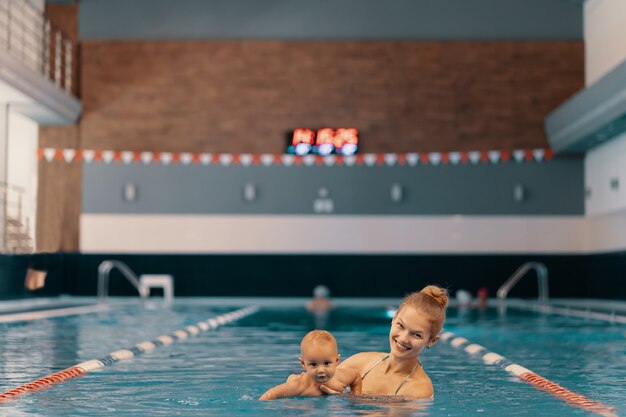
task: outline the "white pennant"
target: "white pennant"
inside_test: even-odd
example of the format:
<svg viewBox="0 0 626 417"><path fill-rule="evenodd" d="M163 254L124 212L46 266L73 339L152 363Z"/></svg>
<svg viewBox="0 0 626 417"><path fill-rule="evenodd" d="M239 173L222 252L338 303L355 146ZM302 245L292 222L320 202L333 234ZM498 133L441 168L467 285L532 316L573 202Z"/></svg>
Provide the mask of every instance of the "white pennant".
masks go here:
<svg viewBox="0 0 626 417"><path fill-rule="evenodd" d="M493 164L497 163L500 159L501 156L500 151L489 151L488 154L489 159Z"/></svg>
<svg viewBox="0 0 626 417"><path fill-rule="evenodd" d="M142 152L140 156L142 163L147 165L148 163L149 165L152 161L154 156L153 152Z"/></svg>
<svg viewBox="0 0 626 417"><path fill-rule="evenodd" d="M52 148L45 148L43 153L45 158L48 162L51 162L54 158L56 153L56 149Z"/></svg>
<svg viewBox="0 0 626 417"><path fill-rule="evenodd" d="M249 166L252 164L253 156L250 154L240 154L239 159L240 162L242 166Z"/></svg>
<svg viewBox="0 0 626 417"><path fill-rule="evenodd" d="M306 155L303 157L303 161L306 166L312 166L315 164L316 158L314 155Z"/></svg>
<svg viewBox="0 0 626 417"><path fill-rule="evenodd" d="M521 162L524 160L525 156L525 151L523 150L514 150L513 152L513 156L516 161L517 162Z"/></svg>
<svg viewBox="0 0 626 417"><path fill-rule="evenodd" d="M352 166L354 165L356 161L356 157L352 155L350 156L344 156L343 159L345 165L348 166Z"/></svg>
<svg viewBox="0 0 626 417"><path fill-rule="evenodd" d="M334 166L336 163L336 156L334 155L328 155L323 158L323 161L326 166Z"/></svg>
<svg viewBox="0 0 626 417"><path fill-rule="evenodd" d="M222 154L220 154L219 159L220 163L224 166L228 166L232 164L233 158L232 154L226 153Z"/></svg>
<svg viewBox="0 0 626 417"><path fill-rule="evenodd" d="M480 152L476 151L471 151L469 152L468 153L468 157L470 161L473 164L477 164L480 160L480 156L481 158Z"/></svg>
<svg viewBox="0 0 626 417"><path fill-rule="evenodd" d="M84 162L91 163L94 159L95 155L95 151L93 150L83 150L82 153Z"/></svg>
<svg viewBox="0 0 626 417"><path fill-rule="evenodd" d="M461 159L461 153L459 152L451 152L448 154L448 158L450 162L454 165L458 165Z"/></svg>
<svg viewBox="0 0 626 417"><path fill-rule="evenodd" d="M543 149L534 149L533 152L534 159L539 162L543 160L545 155L545 150Z"/></svg>
<svg viewBox="0 0 626 417"><path fill-rule="evenodd" d="M288 154L283 154L285 155L281 155L281 163L286 166L292 166L295 160L294 155Z"/></svg>
<svg viewBox="0 0 626 417"><path fill-rule="evenodd" d="M439 164L441 161L441 153L437 152L432 152L428 154L428 158L431 164L434 165L439 165Z"/></svg>
<svg viewBox="0 0 626 417"><path fill-rule="evenodd" d="M121 155L121 158L124 164L129 164L133 161L134 157L134 153L130 151L123 151Z"/></svg>
<svg viewBox="0 0 626 417"><path fill-rule="evenodd" d="M210 165L212 161L212 154L208 153L201 153L199 156L200 161L202 165Z"/></svg>
<svg viewBox="0 0 626 417"><path fill-rule="evenodd" d="M168 152L162 152L164 153L160 153L160 160L163 165L168 165L172 162L173 158L173 157L172 153Z"/></svg>
<svg viewBox="0 0 626 417"><path fill-rule="evenodd" d="M384 155L384 160L386 164L386 165L391 166L395 165L398 159L396 154L389 153Z"/></svg>
<svg viewBox="0 0 626 417"><path fill-rule="evenodd" d="M193 154L189 153L181 153L180 156L180 160L183 165L189 165L192 163L193 159Z"/></svg>
<svg viewBox="0 0 626 417"><path fill-rule="evenodd" d="M70 163L74 159L76 152L76 150L74 149L64 149L63 152L63 156L66 163Z"/></svg>
<svg viewBox="0 0 626 417"><path fill-rule="evenodd" d="M274 162L274 155L272 154L262 154L261 157L261 163L265 166L269 166L273 164Z"/></svg>
<svg viewBox="0 0 626 417"><path fill-rule="evenodd" d="M370 167L375 165L376 163L377 156L374 154L365 154L363 158L365 165L370 166Z"/></svg>
<svg viewBox="0 0 626 417"><path fill-rule="evenodd" d="M102 152L102 159L105 163L110 164L114 159L114 152L110 150L106 150Z"/></svg>
<svg viewBox="0 0 626 417"><path fill-rule="evenodd" d="M412 166L416 166L419 162L419 154L417 153L407 153L406 155L406 159L409 165Z"/></svg>

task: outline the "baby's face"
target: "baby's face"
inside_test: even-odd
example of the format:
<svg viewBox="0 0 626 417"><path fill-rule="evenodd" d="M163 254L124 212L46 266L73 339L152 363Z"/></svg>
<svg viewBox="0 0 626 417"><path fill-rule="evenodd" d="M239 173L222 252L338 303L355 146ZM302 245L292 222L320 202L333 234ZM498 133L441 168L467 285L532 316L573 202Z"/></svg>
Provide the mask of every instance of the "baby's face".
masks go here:
<svg viewBox="0 0 626 417"><path fill-rule="evenodd" d="M310 343L302 347L300 362L305 370L306 374L315 381L319 383L324 383L332 378L339 363L340 356L335 345L331 343Z"/></svg>

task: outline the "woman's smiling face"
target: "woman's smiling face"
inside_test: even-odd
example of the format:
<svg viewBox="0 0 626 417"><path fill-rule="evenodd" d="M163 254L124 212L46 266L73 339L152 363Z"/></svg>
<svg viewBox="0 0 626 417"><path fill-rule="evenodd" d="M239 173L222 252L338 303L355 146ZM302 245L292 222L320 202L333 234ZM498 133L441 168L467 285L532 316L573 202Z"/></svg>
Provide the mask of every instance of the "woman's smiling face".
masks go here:
<svg viewBox="0 0 626 417"><path fill-rule="evenodd" d="M423 349L436 341L431 334L431 323L427 315L422 311L410 306L404 306L399 309L392 321L389 338L391 354L397 357L409 357L418 356Z"/></svg>

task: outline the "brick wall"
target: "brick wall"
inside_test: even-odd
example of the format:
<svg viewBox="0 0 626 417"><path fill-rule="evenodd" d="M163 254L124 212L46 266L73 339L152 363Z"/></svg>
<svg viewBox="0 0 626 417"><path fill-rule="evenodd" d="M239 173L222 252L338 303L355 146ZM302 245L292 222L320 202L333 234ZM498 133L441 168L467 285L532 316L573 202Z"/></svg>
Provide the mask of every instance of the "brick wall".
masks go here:
<svg viewBox="0 0 626 417"><path fill-rule="evenodd" d="M171 151L248 152L284 152L285 132L296 127L352 126L360 129L364 152L440 151L547 146L542 124L545 115L583 86L583 43L579 41L414 41L392 42L209 41L117 42L88 41L82 43L82 66L81 83L84 115L79 128L84 148Z"/></svg>

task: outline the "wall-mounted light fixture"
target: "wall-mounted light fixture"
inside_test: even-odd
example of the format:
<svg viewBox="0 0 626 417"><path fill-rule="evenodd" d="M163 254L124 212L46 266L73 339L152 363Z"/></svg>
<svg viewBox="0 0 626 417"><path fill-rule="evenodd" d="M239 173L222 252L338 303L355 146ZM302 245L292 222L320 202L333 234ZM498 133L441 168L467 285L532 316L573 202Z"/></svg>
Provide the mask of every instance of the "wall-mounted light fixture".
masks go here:
<svg viewBox="0 0 626 417"><path fill-rule="evenodd" d="M520 204L524 202L526 200L527 196L527 192L525 186L521 184L516 184L513 189L513 199L516 203Z"/></svg>
<svg viewBox="0 0 626 417"><path fill-rule="evenodd" d="M315 213L332 213L334 210L334 204L333 200L329 196L329 192L327 188L323 187L318 189L318 198L314 199L313 208Z"/></svg>
<svg viewBox="0 0 626 417"><path fill-rule="evenodd" d="M252 183L245 183L243 187L243 197L244 201L249 202L253 202L256 198L257 191L256 190L256 185Z"/></svg>
<svg viewBox="0 0 626 417"><path fill-rule="evenodd" d="M137 188L135 184L131 183L126 183L123 188L123 200L127 202L132 202L136 201L137 197Z"/></svg>
<svg viewBox="0 0 626 417"><path fill-rule="evenodd" d="M391 185L390 190L390 197L392 201L393 202L397 204L401 202L403 198L403 188L401 184L395 183Z"/></svg>

